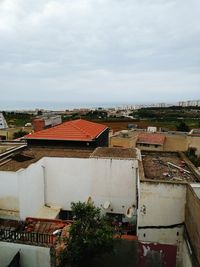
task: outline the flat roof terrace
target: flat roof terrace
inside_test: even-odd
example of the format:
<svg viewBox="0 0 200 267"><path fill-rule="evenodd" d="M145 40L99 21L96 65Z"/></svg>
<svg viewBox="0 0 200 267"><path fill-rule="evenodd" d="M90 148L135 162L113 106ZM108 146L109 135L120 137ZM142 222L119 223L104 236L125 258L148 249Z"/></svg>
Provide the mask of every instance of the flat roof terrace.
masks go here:
<svg viewBox="0 0 200 267"><path fill-rule="evenodd" d="M179 182L197 182L197 179L192 170L188 166L185 160L181 157L179 153L173 152L151 152L143 151L142 154L142 160L144 172L144 175L145 179L158 180L170 181Z"/></svg>
<svg viewBox="0 0 200 267"><path fill-rule="evenodd" d="M124 159L133 159L137 158L137 154L135 149L129 148L121 148L111 147L113 148L107 147L99 147L94 150L90 157L93 158L107 158Z"/></svg>
<svg viewBox="0 0 200 267"><path fill-rule="evenodd" d="M57 157L78 158L89 158L93 151L93 150L74 149L56 148L49 148L36 147L32 148L26 148L21 151L17 151L8 155L5 159L1 159L0 164L0 171L17 171L22 168L26 168L31 164L36 162L42 158L45 157Z"/></svg>

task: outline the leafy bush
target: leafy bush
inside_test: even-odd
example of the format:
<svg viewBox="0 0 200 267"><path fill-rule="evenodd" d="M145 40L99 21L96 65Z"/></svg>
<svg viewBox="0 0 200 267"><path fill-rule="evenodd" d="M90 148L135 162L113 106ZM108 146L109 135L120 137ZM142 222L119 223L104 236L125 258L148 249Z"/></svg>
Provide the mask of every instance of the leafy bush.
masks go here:
<svg viewBox="0 0 200 267"><path fill-rule="evenodd" d="M27 134L29 133L25 131L23 131L22 129L18 131L13 134L13 138L16 139L22 137Z"/></svg>
<svg viewBox="0 0 200 267"><path fill-rule="evenodd" d="M64 254L65 261L72 266L88 266L91 264L91 260L96 257L113 251L113 230L108 224L105 218L101 216L100 209L95 207L93 204L88 204L79 202L77 203L72 203L71 206L72 213L74 217L74 222L71 227L69 233L69 237L67 240L67 245Z"/></svg>

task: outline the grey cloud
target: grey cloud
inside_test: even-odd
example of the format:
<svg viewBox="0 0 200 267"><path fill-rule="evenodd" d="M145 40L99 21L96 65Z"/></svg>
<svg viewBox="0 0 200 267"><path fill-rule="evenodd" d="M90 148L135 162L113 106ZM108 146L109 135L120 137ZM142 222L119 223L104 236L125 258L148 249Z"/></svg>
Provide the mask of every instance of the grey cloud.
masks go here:
<svg viewBox="0 0 200 267"><path fill-rule="evenodd" d="M12 99L28 101L30 97L34 99L63 100L63 96L68 101L93 101L101 99L103 101L127 101L148 101L170 100L185 98L198 98L198 91L200 80L198 73L200 64L199 60L200 56L200 21L198 12L200 5L199 0L172 0L168 1L160 0L126 0L122 1L114 0L34 0L0 1L0 64L1 98L8 100L8 91L13 90Z"/></svg>

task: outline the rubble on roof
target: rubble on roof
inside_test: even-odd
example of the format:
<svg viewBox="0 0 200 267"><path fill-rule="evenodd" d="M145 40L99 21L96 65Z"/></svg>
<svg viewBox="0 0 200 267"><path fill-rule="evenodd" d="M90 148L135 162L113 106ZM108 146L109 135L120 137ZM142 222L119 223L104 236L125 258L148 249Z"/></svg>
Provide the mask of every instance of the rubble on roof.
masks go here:
<svg viewBox="0 0 200 267"><path fill-rule="evenodd" d="M179 182L195 182L196 180L195 176L191 170L188 167L185 161L180 157L178 153L168 152L143 152L142 155L142 159L144 170L145 177L146 179L157 180L174 181Z"/></svg>

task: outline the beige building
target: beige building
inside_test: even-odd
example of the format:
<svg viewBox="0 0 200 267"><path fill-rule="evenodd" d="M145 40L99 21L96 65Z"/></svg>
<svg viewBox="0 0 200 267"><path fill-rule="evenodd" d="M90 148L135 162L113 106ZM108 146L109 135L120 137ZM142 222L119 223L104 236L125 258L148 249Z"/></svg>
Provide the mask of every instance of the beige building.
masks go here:
<svg viewBox="0 0 200 267"><path fill-rule="evenodd" d="M0 129L0 140L13 140L14 138L14 133L15 133L21 130L29 133L32 131L32 127L14 127L16 128L12 128Z"/></svg>
<svg viewBox="0 0 200 267"><path fill-rule="evenodd" d="M199 156L200 156L200 129L194 129L192 130L191 130L187 137L188 143L188 148L192 148L196 149L196 155Z"/></svg>
<svg viewBox="0 0 200 267"><path fill-rule="evenodd" d="M175 131L177 132L170 132L164 133L165 136L164 151L187 151L188 147L188 137L186 133L179 132Z"/></svg>
<svg viewBox="0 0 200 267"><path fill-rule="evenodd" d="M164 151L164 147L165 139L166 139L165 135L159 133L143 132L141 133L139 133L136 143L137 148L138 148L141 150L147 150L160 151Z"/></svg>
<svg viewBox="0 0 200 267"><path fill-rule="evenodd" d="M141 130L124 130L116 133L110 137L110 147L114 147L133 148L137 147L141 150L168 151L180 151L184 152L188 150L188 148L196 148L196 154L200 156L200 130L194 128L189 134L184 132L173 131L169 132L158 132L154 133L148 132Z"/></svg>
<svg viewBox="0 0 200 267"><path fill-rule="evenodd" d="M138 136L139 132L138 131L128 130L123 130L119 132L117 132L112 136L110 138L110 142L109 146L112 147L130 148L134 148L136 147L136 143Z"/></svg>

